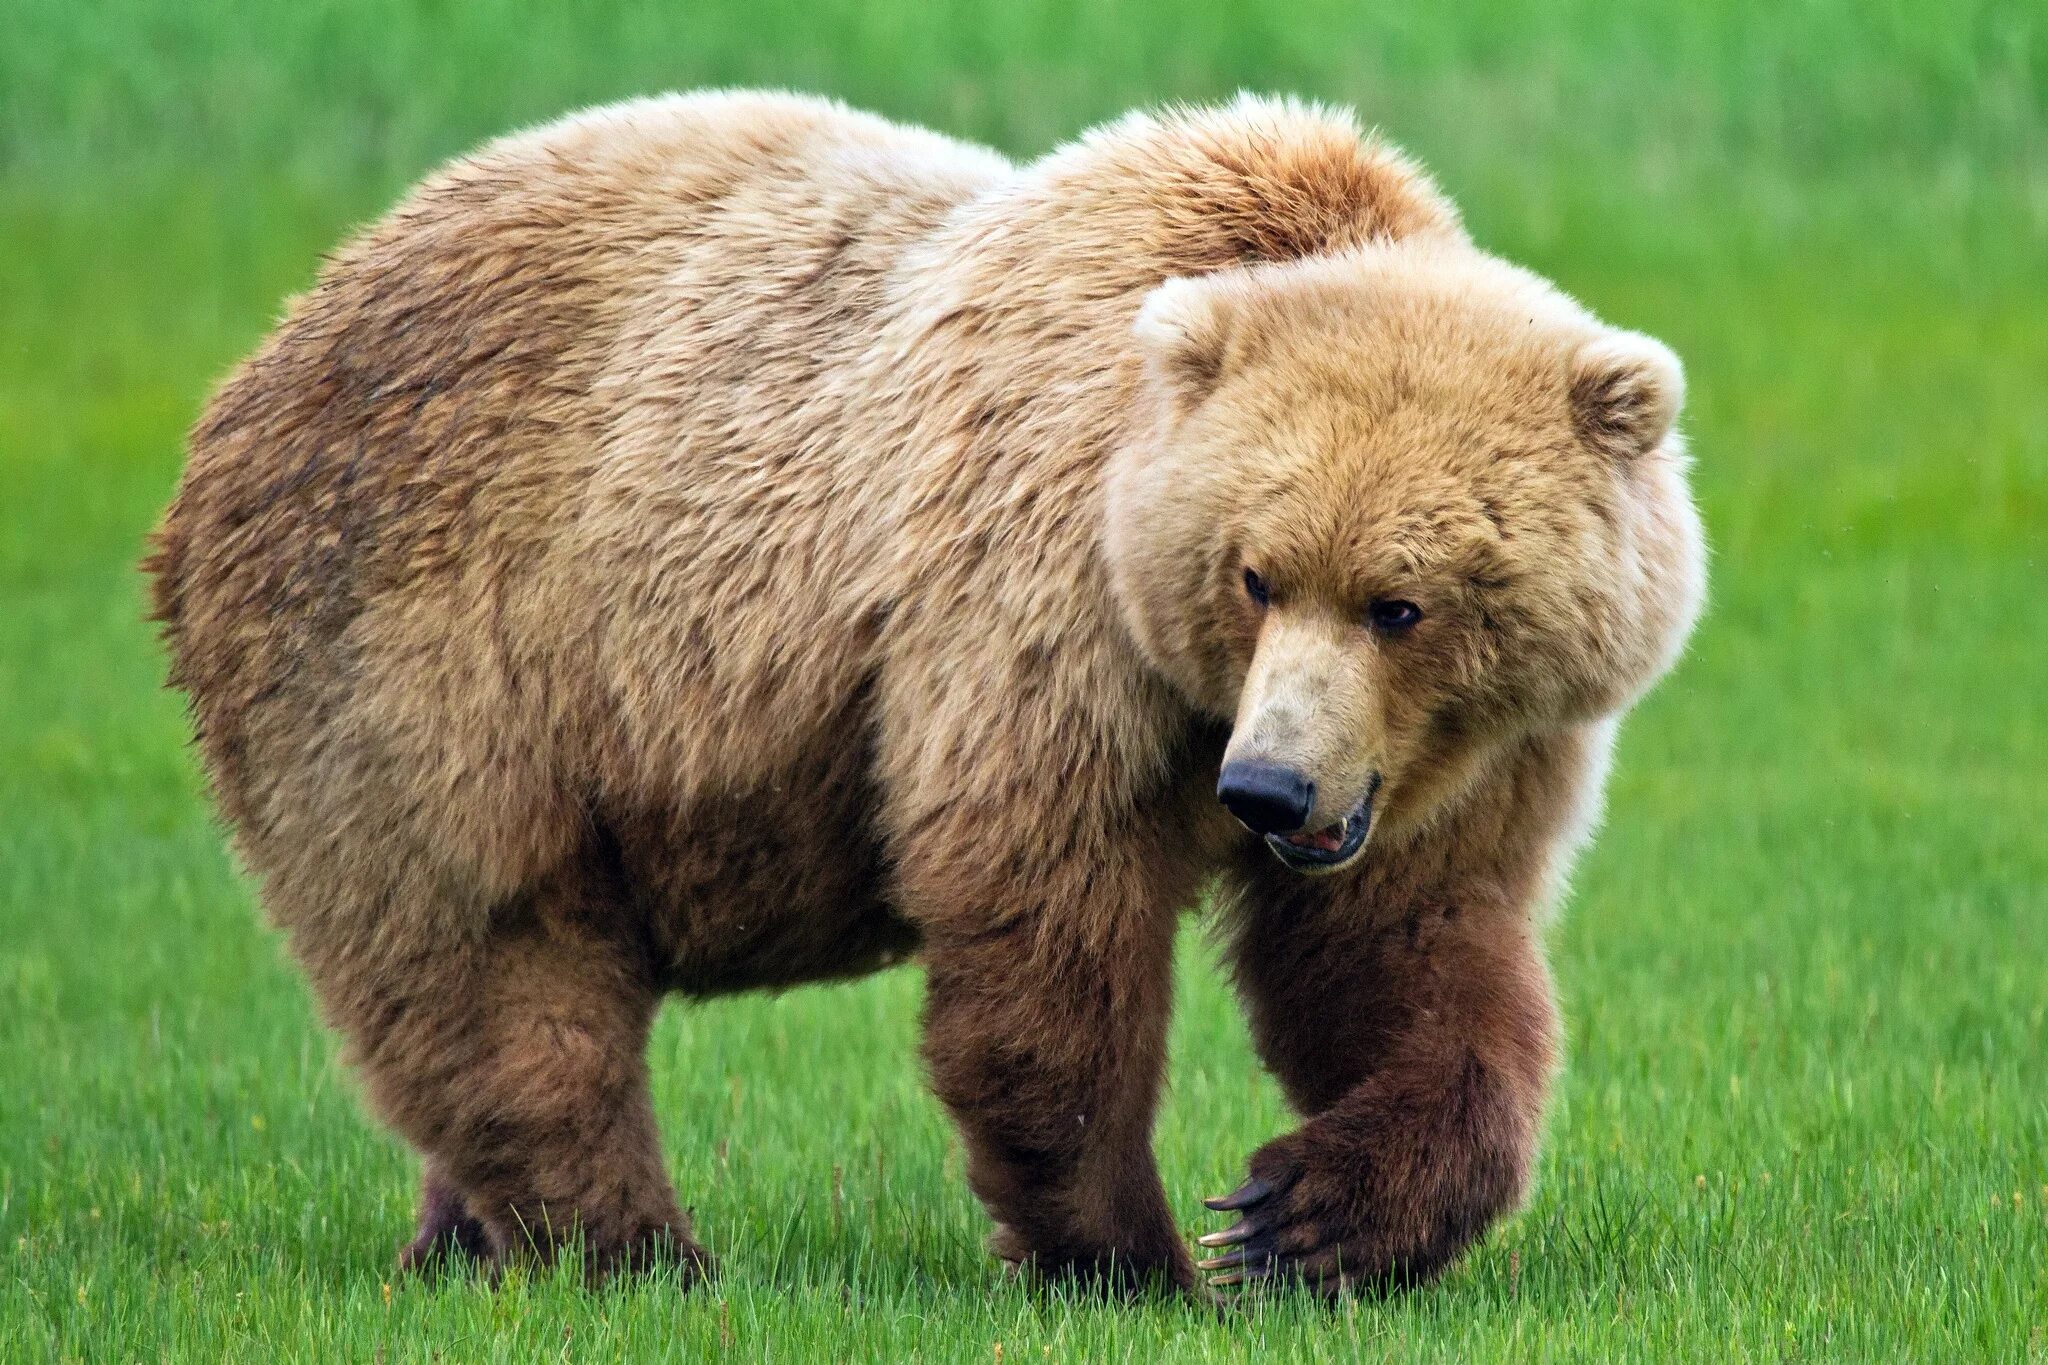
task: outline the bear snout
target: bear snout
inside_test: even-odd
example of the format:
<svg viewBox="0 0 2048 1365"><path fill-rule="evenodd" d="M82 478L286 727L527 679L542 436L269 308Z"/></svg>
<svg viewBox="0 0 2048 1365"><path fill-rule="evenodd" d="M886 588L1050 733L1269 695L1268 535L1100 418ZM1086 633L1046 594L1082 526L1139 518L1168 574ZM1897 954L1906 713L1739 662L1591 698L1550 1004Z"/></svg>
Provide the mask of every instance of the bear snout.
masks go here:
<svg viewBox="0 0 2048 1365"><path fill-rule="evenodd" d="M1286 834L1302 829L1315 806L1317 791L1315 783L1295 769L1280 764L1254 760L1227 762L1221 770L1217 791L1219 801L1247 828L1258 834Z"/></svg>

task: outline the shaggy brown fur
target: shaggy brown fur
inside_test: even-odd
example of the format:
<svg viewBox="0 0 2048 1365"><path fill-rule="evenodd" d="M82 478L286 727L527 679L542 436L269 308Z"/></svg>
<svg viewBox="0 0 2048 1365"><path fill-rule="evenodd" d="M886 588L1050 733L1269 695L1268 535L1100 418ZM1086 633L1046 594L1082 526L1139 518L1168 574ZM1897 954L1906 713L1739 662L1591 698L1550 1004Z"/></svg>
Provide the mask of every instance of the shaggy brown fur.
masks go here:
<svg viewBox="0 0 2048 1365"><path fill-rule="evenodd" d="M928 975L925 1057L1006 1253L1045 1273L1196 1284L1148 1146L1163 1064L1175 920L1221 874L1235 968L1264 1054L1308 1120L1254 1156L1223 1278L1286 1270L1329 1288L1430 1275L1522 1195L1555 1046L1538 916L1595 811L1613 717L1669 665L1699 604L1699 540L1674 437L1677 366L1655 342L1606 329L1546 286L1477 252L1425 177L1339 116L1274 102L1123 120L1029 167L815 100L725 93L620 105L498 142L440 172L337 257L206 411L152 560L156 605L222 812L379 1110L429 1161L416 1264L455 1253L544 1254L580 1234L598 1270L662 1258L705 1266L662 1165L642 1053L659 1000L862 974L914 954ZM1215 805L1224 758L1290 764L1315 781L1315 820L1371 839L1306 879ZM1368 622L1388 598L1416 602L1423 620L1397 636Z"/></svg>

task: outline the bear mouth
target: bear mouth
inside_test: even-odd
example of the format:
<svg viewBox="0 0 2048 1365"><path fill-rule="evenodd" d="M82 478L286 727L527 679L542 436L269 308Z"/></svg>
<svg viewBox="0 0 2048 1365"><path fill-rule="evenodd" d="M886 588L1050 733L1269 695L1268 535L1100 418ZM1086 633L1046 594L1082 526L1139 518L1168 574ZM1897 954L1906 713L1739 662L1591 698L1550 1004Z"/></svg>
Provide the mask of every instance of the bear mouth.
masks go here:
<svg viewBox="0 0 2048 1365"><path fill-rule="evenodd" d="M1376 773L1365 793L1344 819L1319 829L1288 834L1267 834L1264 840L1279 859L1291 869L1302 872L1324 872L1336 869L1352 860L1364 845L1371 829L1374 798L1381 782Z"/></svg>

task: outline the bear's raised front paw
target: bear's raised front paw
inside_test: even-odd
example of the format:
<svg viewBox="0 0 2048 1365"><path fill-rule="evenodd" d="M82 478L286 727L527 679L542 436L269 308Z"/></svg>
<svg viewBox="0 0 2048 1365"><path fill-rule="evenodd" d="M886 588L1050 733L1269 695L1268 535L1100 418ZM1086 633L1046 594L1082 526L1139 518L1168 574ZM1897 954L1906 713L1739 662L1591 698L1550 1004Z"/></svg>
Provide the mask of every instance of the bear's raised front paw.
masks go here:
<svg viewBox="0 0 2048 1365"><path fill-rule="evenodd" d="M1469 1231L1379 1196L1365 1163L1322 1158L1283 1139L1252 1157L1250 1177L1232 1193L1203 1201L1210 1209L1238 1215L1231 1227L1198 1238L1199 1245L1216 1253L1197 1263L1214 1289L1243 1289L1265 1284L1294 1282L1331 1297L1350 1291L1383 1291L1425 1282L1442 1270L1469 1239Z"/></svg>

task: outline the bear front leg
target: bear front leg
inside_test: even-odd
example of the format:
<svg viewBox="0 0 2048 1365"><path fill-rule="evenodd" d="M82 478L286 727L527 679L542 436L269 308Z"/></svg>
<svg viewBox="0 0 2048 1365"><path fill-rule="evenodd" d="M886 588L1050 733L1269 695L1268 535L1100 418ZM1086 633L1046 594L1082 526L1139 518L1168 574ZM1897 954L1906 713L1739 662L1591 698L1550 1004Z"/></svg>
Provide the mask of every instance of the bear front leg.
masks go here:
<svg viewBox="0 0 2048 1365"><path fill-rule="evenodd" d="M1261 1052L1307 1120L1252 1154L1247 1181L1209 1207L1236 1215L1232 1226L1199 1239L1212 1253L1201 1265L1219 1287L1283 1278L1303 1281L1325 1293L1410 1285L1432 1279L1525 1195L1553 1064L1557 1024L1548 973L1532 928L1517 907L1429 896L1391 911L1373 897L1370 880L1276 883L1277 870L1262 873L1246 897L1233 948L1234 964Z"/></svg>
<svg viewBox="0 0 2048 1365"><path fill-rule="evenodd" d="M878 685L878 751L897 907L919 928L926 985L923 1051L934 1090L958 1123L970 1185L997 1223L991 1249L1040 1277L1077 1280L1124 1292L1152 1284L1199 1292L1199 1277L1168 1209L1150 1141L1165 1062L1175 930L1216 853L1195 831L1214 804L1206 771L1182 772L1187 722L1176 701L1144 675L1123 639L1104 630L1093 581L1058 566L1087 563L1082 545L1071 556L1010 560L993 583L994 555L940 559L922 600L963 602L946 611L907 610L892 619L891 662ZM1034 562L1058 568L1056 584L1019 576ZM1068 529L1092 537L1092 523L1075 517Z"/></svg>
<svg viewBox="0 0 2048 1365"><path fill-rule="evenodd" d="M1041 857L992 860L1013 875L961 880L958 867L931 868L913 857L903 868L925 905L923 958L927 973L924 1054L935 1091L953 1114L964 1142L969 1183L999 1225L990 1244L997 1254L1048 1278L1078 1278L1129 1291L1157 1281L1192 1290L1198 1278L1169 1212L1151 1149L1151 1131L1163 1070L1177 904L1168 889L1130 863L1048 863Z"/></svg>
<svg viewBox="0 0 2048 1365"><path fill-rule="evenodd" d="M925 1054L933 1085L960 1127L971 1187L1000 1225L991 1244L998 1254L1049 1278L1075 1277L1130 1290L1160 1279L1190 1289L1197 1280L1168 1208L1151 1149L1151 1132L1163 1065L1171 953L1171 916L1160 916L1167 931L1113 936L1109 944L1059 943L1062 934L1026 920L991 930L985 936L941 934L928 942Z"/></svg>

